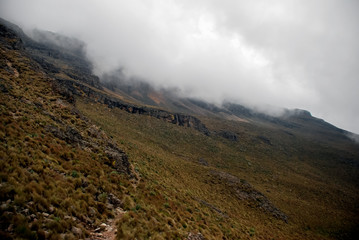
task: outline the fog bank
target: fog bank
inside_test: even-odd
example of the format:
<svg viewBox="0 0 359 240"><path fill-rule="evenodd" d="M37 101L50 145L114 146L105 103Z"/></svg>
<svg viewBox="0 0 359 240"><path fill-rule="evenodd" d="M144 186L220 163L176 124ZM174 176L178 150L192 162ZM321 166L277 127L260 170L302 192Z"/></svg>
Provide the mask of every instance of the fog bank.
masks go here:
<svg viewBox="0 0 359 240"><path fill-rule="evenodd" d="M359 13L359 2L354 0L292 0L258 1L171 0L93 1L95 0L60 1L32 0L1 0L0 16L11 21L30 31L35 28L56 32L83 40L86 45L86 53L95 66L95 73L101 75L121 68L126 78L141 78L158 87L178 88L186 96L199 98L212 102L232 101L260 108L268 108L265 106L308 109L313 115L323 118L339 127L359 133L359 98L357 93L359 88Z"/></svg>

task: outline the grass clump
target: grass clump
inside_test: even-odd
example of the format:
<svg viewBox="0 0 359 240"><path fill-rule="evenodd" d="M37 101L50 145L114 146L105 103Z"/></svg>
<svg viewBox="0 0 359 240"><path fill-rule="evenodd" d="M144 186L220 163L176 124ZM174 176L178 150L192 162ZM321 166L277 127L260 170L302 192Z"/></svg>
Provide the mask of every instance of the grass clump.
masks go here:
<svg viewBox="0 0 359 240"><path fill-rule="evenodd" d="M71 176L74 178L78 178L79 176L78 172L75 170L74 169L71 173Z"/></svg>

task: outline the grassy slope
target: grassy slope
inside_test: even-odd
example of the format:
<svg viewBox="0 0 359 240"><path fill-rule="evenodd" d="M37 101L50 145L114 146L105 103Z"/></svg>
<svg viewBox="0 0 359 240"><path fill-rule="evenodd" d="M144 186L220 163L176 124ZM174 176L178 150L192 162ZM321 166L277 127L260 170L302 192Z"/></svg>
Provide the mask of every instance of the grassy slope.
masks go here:
<svg viewBox="0 0 359 240"><path fill-rule="evenodd" d="M206 237L216 239L223 237L230 239L240 238L275 239L323 239L337 237L349 237L349 233L355 230L358 210L358 194L357 187L354 183L358 175L357 169L345 164L338 163L338 159L351 154L346 151L311 142L304 138L283 133L282 129L272 129L267 126L211 119L202 119L212 130L229 129L238 133L240 142L232 142L219 137L208 137L192 129L177 126L146 116L132 115L117 109L110 109L103 105L78 99L77 106L83 113L98 124L119 142L129 155L144 180L143 190L136 192L136 198L143 199L142 205L155 212L155 216L165 214L176 223L175 227L180 233L189 230L202 232ZM222 183L214 183L209 173L213 169L225 171L248 181L267 196L272 202L289 216L289 223L286 224L257 209L251 207L235 198ZM146 219L147 212L135 215L144 226L152 226L152 219ZM201 200L206 201L226 214L227 219L199 202ZM272 145L261 142L257 137L259 135L270 135ZM153 200L147 198L148 192L155 191L155 196L162 196ZM208 167L197 163L201 157L209 163ZM125 221L122 226L128 234L132 234ZM167 211L162 198L171 206ZM349 151L354 152L354 144ZM183 230L183 224L188 227Z"/></svg>
<svg viewBox="0 0 359 240"><path fill-rule="evenodd" d="M244 122L228 121L221 118L199 117L211 131L227 130L237 134L239 141L233 142L215 135L208 137L191 128L180 127L148 116L132 114L93 102L87 98L76 98L76 106L90 121L84 118L61 96L52 90L52 80L42 73L38 66L19 51L1 48L1 84L8 90L1 92L1 200L1 236L43 237L47 235L56 238L65 233L70 238L77 238L70 231L73 225L83 229L83 237L91 226L95 227L114 213L106 207L106 194L113 193L123 201L123 208L127 211L119 225L118 238L184 239L190 232L201 232L209 239L321 239L348 238L357 230L358 214L358 155L358 147L346 139L339 138L334 134L328 138L327 132L316 132L318 128L307 129L314 125L299 121L306 129L289 129L265 122ZM288 224L255 207L252 203L237 199L224 182L213 177L212 170L226 172L245 180L267 196L271 202L289 216ZM112 138L116 140L129 157L140 177L138 184L134 186L123 176L107 165L104 150L107 141ZM70 126L80 132L83 137L99 146L96 151L66 142L46 130L46 126L56 126L62 129ZM71 63L52 61L54 65L68 69L54 75L71 80ZM94 138L89 134L94 123L101 127L110 137L94 127L103 138ZM207 167L197 162L202 158L209 163ZM38 223L34 223L31 214L35 214ZM6 232L12 223L13 232ZM50 217L44 217L43 213L50 212ZM260 137L271 140L269 144ZM91 208L95 208L95 216L91 212ZM65 216L76 216L75 220Z"/></svg>
<svg viewBox="0 0 359 240"><path fill-rule="evenodd" d="M107 160L105 152L107 145L111 140L92 123L77 113L75 109L61 96L54 91L52 86L53 80L45 75L42 71L22 50L14 49L2 45L0 49L1 53L0 64L1 87L0 98L0 199L1 203L0 216L0 239L20 238L29 239L58 239L62 237L69 239L78 239L89 235L89 230L99 225L108 218L113 216L113 210L107 207L107 196L111 193L120 198L125 198L124 191L128 191L133 187L127 177L120 174L113 168L105 164ZM48 129L57 129L58 134L64 133L70 128L81 135L82 139L94 145L86 148L77 142L72 143L60 138ZM72 230L75 226L82 231L75 236ZM6 41L11 43L19 40L10 36ZM93 138L90 134L98 134L98 138Z"/></svg>

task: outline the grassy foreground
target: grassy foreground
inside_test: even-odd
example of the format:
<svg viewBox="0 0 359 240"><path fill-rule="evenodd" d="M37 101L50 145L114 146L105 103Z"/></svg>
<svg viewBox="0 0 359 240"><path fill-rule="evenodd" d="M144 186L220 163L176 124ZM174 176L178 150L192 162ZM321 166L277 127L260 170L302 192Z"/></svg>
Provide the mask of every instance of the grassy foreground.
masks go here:
<svg viewBox="0 0 359 240"><path fill-rule="evenodd" d="M141 184L133 194L135 200L131 208L135 207L136 211L130 211L122 221L119 228L121 236L145 238L169 233L168 238L183 238L188 231L201 233L209 239L317 239L350 238L350 234L356 230L356 222L358 218L357 191L352 181L357 177L357 171L343 164L340 169L336 159L347 152L336 149L328 149L320 144L311 142L301 137L293 137L282 133L280 129L271 129L272 146L259 141L257 136L268 132L268 128L246 123L226 122L222 119L202 119L213 131L222 128L230 129L240 133L240 140L235 142L216 136L208 137L193 129L174 125L152 117L129 113L84 99L78 99L76 106L80 111L113 137L128 154L130 159L141 177ZM288 223L275 218L250 202L238 199L228 187L223 179L214 179L212 171L222 171L246 180L269 198L272 203L288 215Z"/></svg>
<svg viewBox="0 0 359 240"><path fill-rule="evenodd" d="M120 199L125 196L124 192L131 190L132 184L128 177L110 164L106 152L110 143L115 144L108 136L87 119L80 115L75 108L53 89L53 79L49 78L22 50L2 45L0 49L1 54L0 63L0 91L0 199L1 203L0 214L0 239L77 239L87 237L91 229L95 228L114 214L114 209L108 206L110 193ZM11 43L19 40L11 35L7 40Z"/></svg>

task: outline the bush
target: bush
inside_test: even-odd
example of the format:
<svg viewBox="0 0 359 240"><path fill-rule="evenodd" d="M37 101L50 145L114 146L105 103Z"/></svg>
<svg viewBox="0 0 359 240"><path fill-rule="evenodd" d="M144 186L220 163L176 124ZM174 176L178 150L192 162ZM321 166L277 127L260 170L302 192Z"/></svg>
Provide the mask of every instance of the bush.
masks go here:
<svg viewBox="0 0 359 240"><path fill-rule="evenodd" d="M71 176L75 178L79 177L79 175L77 171L75 170L73 170L71 174Z"/></svg>

